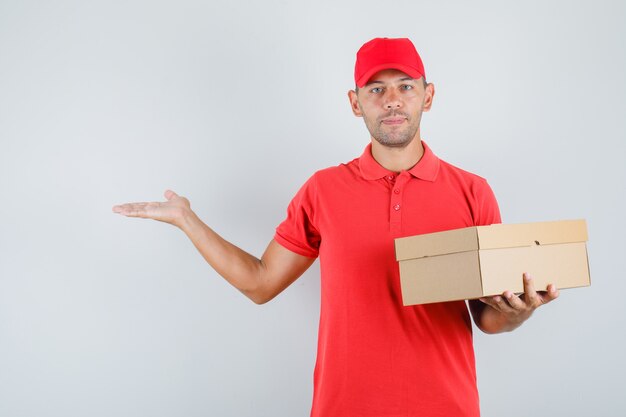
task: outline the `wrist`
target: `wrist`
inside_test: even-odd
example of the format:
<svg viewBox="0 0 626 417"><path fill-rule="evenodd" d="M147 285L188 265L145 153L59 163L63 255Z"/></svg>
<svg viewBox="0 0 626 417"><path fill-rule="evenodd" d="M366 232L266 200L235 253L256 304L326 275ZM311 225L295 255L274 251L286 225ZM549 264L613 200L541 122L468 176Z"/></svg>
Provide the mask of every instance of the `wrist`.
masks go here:
<svg viewBox="0 0 626 417"><path fill-rule="evenodd" d="M181 230L187 234L193 229L194 225L198 222L199 218L197 216L190 208L187 208L182 210L178 220L177 225Z"/></svg>

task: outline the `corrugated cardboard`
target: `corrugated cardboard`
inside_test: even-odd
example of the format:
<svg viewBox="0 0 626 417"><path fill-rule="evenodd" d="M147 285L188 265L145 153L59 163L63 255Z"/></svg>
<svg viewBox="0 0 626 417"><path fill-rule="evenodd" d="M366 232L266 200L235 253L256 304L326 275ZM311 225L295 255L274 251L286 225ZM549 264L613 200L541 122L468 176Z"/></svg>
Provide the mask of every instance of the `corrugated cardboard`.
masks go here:
<svg viewBox="0 0 626 417"><path fill-rule="evenodd" d="M534 277L535 290L546 290L548 284L553 283L558 289L586 286L590 286L590 279L586 246L587 236L586 222L582 220L561 221L520 224L502 224L472 227L395 239L396 258L399 262L403 301L404 305L409 305L477 298L499 294L507 290L523 293L523 273L528 272Z"/></svg>

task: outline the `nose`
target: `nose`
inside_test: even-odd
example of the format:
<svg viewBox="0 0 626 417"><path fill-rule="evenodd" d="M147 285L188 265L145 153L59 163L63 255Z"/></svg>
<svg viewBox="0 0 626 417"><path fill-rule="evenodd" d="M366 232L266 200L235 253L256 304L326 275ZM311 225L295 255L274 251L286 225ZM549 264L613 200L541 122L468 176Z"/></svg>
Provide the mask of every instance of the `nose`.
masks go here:
<svg viewBox="0 0 626 417"><path fill-rule="evenodd" d="M385 98L384 105L385 109L396 109L401 107L402 103L400 97L398 93L392 90L391 90L389 91L388 91Z"/></svg>

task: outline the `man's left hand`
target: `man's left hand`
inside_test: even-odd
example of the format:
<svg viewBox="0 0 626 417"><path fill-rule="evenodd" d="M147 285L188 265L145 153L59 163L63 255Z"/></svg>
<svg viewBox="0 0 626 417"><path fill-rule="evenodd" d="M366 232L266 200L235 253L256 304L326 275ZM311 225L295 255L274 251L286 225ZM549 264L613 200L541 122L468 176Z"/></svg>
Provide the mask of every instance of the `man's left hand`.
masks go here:
<svg viewBox="0 0 626 417"><path fill-rule="evenodd" d="M490 311L483 311L481 315L491 316L481 318L497 322L496 326L500 328L497 332L502 331L509 331L518 327L531 316L535 309L554 300L559 296L559 292L554 284L549 284L546 291L537 291L535 290L532 278L528 273L524 273L524 293L519 296L510 291L506 291L499 295L480 298L479 300L491 307Z"/></svg>

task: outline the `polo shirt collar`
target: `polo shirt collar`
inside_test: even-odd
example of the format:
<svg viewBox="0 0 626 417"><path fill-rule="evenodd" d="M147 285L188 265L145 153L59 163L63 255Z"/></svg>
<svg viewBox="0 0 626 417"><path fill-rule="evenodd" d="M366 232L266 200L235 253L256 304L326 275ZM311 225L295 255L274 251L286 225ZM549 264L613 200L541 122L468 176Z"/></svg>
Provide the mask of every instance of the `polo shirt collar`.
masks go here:
<svg viewBox="0 0 626 417"><path fill-rule="evenodd" d="M436 179L439 168L439 159L431 150L423 140L424 154L415 166L407 171L414 177L432 182ZM371 150L373 144L369 143L366 147L363 153L359 159L359 169L364 179L369 180L376 180L395 173L383 167L373 158Z"/></svg>

